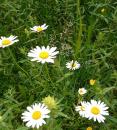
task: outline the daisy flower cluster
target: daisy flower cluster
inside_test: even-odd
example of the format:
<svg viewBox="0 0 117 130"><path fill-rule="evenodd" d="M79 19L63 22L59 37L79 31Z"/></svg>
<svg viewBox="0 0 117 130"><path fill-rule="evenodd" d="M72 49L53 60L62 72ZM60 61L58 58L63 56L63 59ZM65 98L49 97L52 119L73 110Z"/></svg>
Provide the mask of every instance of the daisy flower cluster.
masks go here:
<svg viewBox="0 0 117 130"><path fill-rule="evenodd" d="M106 118L104 117L108 115L109 115L108 108L105 103L99 100L100 101L93 100L93 98L90 102L84 101L80 101L79 106L78 104L75 108L76 112L78 112L81 117L84 117L90 120L93 119L94 121L98 121L99 123L104 122ZM78 92L80 96L82 96L87 93L87 90L84 88L79 88Z"/></svg>
<svg viewBox="0 0 117 130"><path fill-rule="evenodd" d="M78 113L79 111L79 115L82 117L88 118L89 120L93 119L94 121L98 121L99 123L104 122L105 118L106 120L105 116L109 115L109 113L107 109L108 109L108 108L105 103L100 101L99 99L99 101L93 100L89 101L91 102L81 101L80 105L76 106L75 109Z"/></svg>
<svg viewBox="0 0 117 130"><path fill-rule="evenodd" d="M36 103L32 105L27 107L27 108L22 114L21 119L25 122L27 127L37 128L37 129L44 124L46 124L46 118L49 118L51 114L51 110L56 109L58 108L57 104L54 98L50 96L47 97L42 100L43 103ZM103 122L106 120L105 116L109 115L108 108L105 103L99 100L100 101L93 100L93 99L89 102L81 100L75 108L75 109L79 114L82 117L84 117L90 120L93 119L94 121ZM29 51L28 54L27 54L31 61L35 61L43 64L48 63L52 63L56 62L54 61L57 56L59 54L59 50L58 52L57 47L50 47L49 45L47 46L37 46ZM17 37L12 35L9 37L1 36L0 41L0 47L3 48L7 47L19 41ZM72 71L79 69L81 65L80 64L77 60L71 60L66 63L66 68ZM44 24L42 25L37 25L31 28L30 28L32 32L39 33L47 29L48 27L48 25ZM82 98L83 96L83 95L87 93L87 90L84 88L79 88L78 93ZM89 82L92 87L94 85L96 81L93 79L92 78ZM89 127L88 126L87 130L91 130L93 128Z"/></svg>
<svg viewBox="0 0 117 130"><path fill-rule="evenodd" d="M48 47L43 46L39 47L40 46L36 46L35 48L29 51L28 56L29 57L31 58L31 61L35 61L39 62L43 64L47 62L50 63L54 63L54 58L55 60L56 56L59 52L58 50L57 52L57 47L53 47L47 46ZM17 36L14 36L10 35L12 36L8 37L1 36L0 43L0 47L3 48L7 47L19 41L17 38ZM70 61L66 63L66 67L70 70L75 70L80 68L80 64L76 61L72 61L74 60ZM38 33L43 31L47 29L48 27L48 25L44 24L42 25L37 25L31 28L30 28L32 32Z"/></svg>

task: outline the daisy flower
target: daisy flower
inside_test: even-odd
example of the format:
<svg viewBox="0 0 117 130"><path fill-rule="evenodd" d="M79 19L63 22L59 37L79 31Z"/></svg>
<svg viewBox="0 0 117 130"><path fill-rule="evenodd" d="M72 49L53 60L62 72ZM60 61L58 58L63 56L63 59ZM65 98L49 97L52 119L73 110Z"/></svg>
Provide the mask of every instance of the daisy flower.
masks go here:
<svg viewBox="0 0 117 130"><path fill-rule="evenodd" d="M44 124L46 124L45 120L43 119L45 118L49 118L48 112L49 113L50 113L50 109L49 111L48 109L44 104L38 103L40 104L35 103L35 104L29 107L27 107L27 110L22 113L22 117L21 117L24 123L25 122L26 122L26 126L28 127L37 128L37 129Z"/></svg>
<svg viewBox="0 0 117 130"><path fill-rule="evenodd" d="M81 95L83 95L88 92L87 91L85 88L79 88L78 93Z"/></svg>
<svg viewBox="0 0 117 130"><path fill-rule="evenodd" d="M87 102L83 101L82 100L81 105L75 107L75 110L80 113L78 114L83 117L85 117L86 112L85 111L86 107L86 103Z"/></svg>
<svg viewBox="0 0 117 130"><path fill-rule="evenodd" d="M36 46L37 47L32 50L30 50L30 53L29 51L28 56L32 58L31 62L32 61L42 62L40 63L44 64L45 62L54 63L54 58L55 60L56 56L59 52L60 51L56 51L57 47L52 47L51 49L48 45L46 48L43 46L42 47Z"/></svg>
<svg viewBox="0 0 117 130"><path fill-rule="evenodd" d="M47 29L48 27L48 25L44 24L43 25L39 26L41 25L37 26L32 27L34 28L29 28L33 31L31 32L40 32Z"/></svg>
<svg viewBox="0 0 117 130"><path fill-rule="evenodd" d="M93 85L95 84L96 80L92 79L89 81L90 85L94 86Z"/></svg>
<svg viewBox="0 0 117 130"><path fill-rule="evenodd" d="M13 44L15 44L13 43L20 41L16 38L18 37L16 36L11 35L10 37L1 37L0 40L0 47L4 48Z"/></svg>
<svg viewBox="0 0 117 130"><path fill-rule="evenodd" d="M72 61L74 60L71 61L66 63L66 67L70 70L75 70L80 68L80 64L76 61Z"/></svg>
<svg viewBox="0 0 117 130"><path fill-rule="evenodd" d="M90 104L89 101L86 105L86 118L90 119L88 120L93 119L95 122L97 120L100 124L100 122L104 122L105 118L104 116L106 115L110 115L109 114L107 110L109 108L105 105L107 104L103 104L105 103L100 101L91 100Z"/></svg>

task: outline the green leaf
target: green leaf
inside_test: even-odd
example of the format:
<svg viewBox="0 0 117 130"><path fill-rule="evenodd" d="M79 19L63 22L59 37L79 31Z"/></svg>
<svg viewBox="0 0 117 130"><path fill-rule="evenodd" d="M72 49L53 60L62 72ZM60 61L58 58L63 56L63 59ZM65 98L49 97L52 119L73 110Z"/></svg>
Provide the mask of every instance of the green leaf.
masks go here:
<svg viewBox="0 0 117 130"><path fill-rule="evenodd" d="M117 124L117 118L115 118L111 116L107 117L113 122Z"/></svg>
<svg viewBox="0 0 117 130"><path fill-rule="evenodd" d="M65 114L62 112L60 112L57 114L68 119L70 119L70 117L69 117Z"/></svg>
<svg viewBox="0 0 117 130"><path fill-rule="evenodd" d="M103 92L104 95L110 91L117 88L113 87L107 87L109 88L105 88L104 87Z"/></svg>
<svg viewBox="0 0 117 130"><path fill-rule="evenodd" d="M57 81L55 82L58 83L71 76L73 73L67 73L64 75L65 76L61 78Z"/></svg>
<svg viewBox="0 0 117 130"><path fill-rule="evenodd" d="M20 127L15 130L28 130L28 128L26 127Z"/></svg>

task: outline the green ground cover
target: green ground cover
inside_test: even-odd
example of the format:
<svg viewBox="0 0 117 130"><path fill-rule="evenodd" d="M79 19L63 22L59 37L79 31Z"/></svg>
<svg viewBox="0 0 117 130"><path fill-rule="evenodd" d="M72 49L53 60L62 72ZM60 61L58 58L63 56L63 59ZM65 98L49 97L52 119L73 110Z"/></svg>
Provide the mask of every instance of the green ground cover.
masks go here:
<svg viewBox="0 0 117 130"><path fill-rule="evenodd" d="M39 128L39 130L91 130L86 128L91 126L93 130L117 130L117 54L117 4L116 0L51 0L0 0L0 37L4 36L8 37L12 35L18 36L19 42L15 43L12 45L4 48L0 47L0 130L33 130L30 128L26 127L21 118L21 114L25 111L27 106L30 106L36 102L41 102L45 97L50 96L54 97L57 104L57 108L52 110L51 114L52 116L47 120L47 124ZM109 116L107 116L104 123L99 123L80 116L78 112L75 111L75 107L80 100L90 101L92 99L104 101L109 108ZM55 59L54 64L47 63L43 64L35 61L33 63L28 56L29 51L37 46L49 46L51 47L56 46L59 53ZM72 60L77 60L81 66L79 69L73 71L66 68L66 63ZM37 33L32 33L30 28L36 25L41 25L45 23L49 25L47 30ZM78 89L84 87L87 91L87 93L81 97L78 93ZM95 79L96 83L93 85L89 84L90 79Z"/></svg>

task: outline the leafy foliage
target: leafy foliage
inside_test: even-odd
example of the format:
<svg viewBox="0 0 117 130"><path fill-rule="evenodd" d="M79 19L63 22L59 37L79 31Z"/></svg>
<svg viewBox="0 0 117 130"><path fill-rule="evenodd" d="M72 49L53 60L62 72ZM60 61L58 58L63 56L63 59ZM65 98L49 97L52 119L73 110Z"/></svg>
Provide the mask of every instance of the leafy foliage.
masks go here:
<svg viewBox="0 0 117 130"><path fill-rule="evenodd" d="M116 108L117 106L116 94L117 90L117 67L116 63L117 59L117 3L115 0L78 0L76 1L70 0L2 0L0 7L1 11L0 16L0 36L18 35L20 41L11 46L4 49L0 48L0 130L27 130L27 129L22 122L21 118L21 114L26 108L28 106L35 102L41 102L44 97L50 95L60 100L61 110L58 117L50 120L50 126L45 126L45 129L50 130L51 127L54 130L83 130L90 126L91 126L96 130L116 130L117 116ZM77 103L78 98L77 93L79 87L84 87L89 91L84 98L87 101L91 99L99 99L105 102L109 107L110 116L106 120L105 124L99 124L80 117L75 111L74 107ZM60 52L59 56L55 59L55 64L44 64L44 65L34 62L32 62L28 59L27 54L32 47L39 46L45 45L56 46ZM65 66L66 62L73 59L78 60L81 65L80 69L73 72L67 70ZM49 25L47 30L38 34L29 32L31 26L46 23ZM89 79L96 79L96 86L89 86Z"/></svg>

